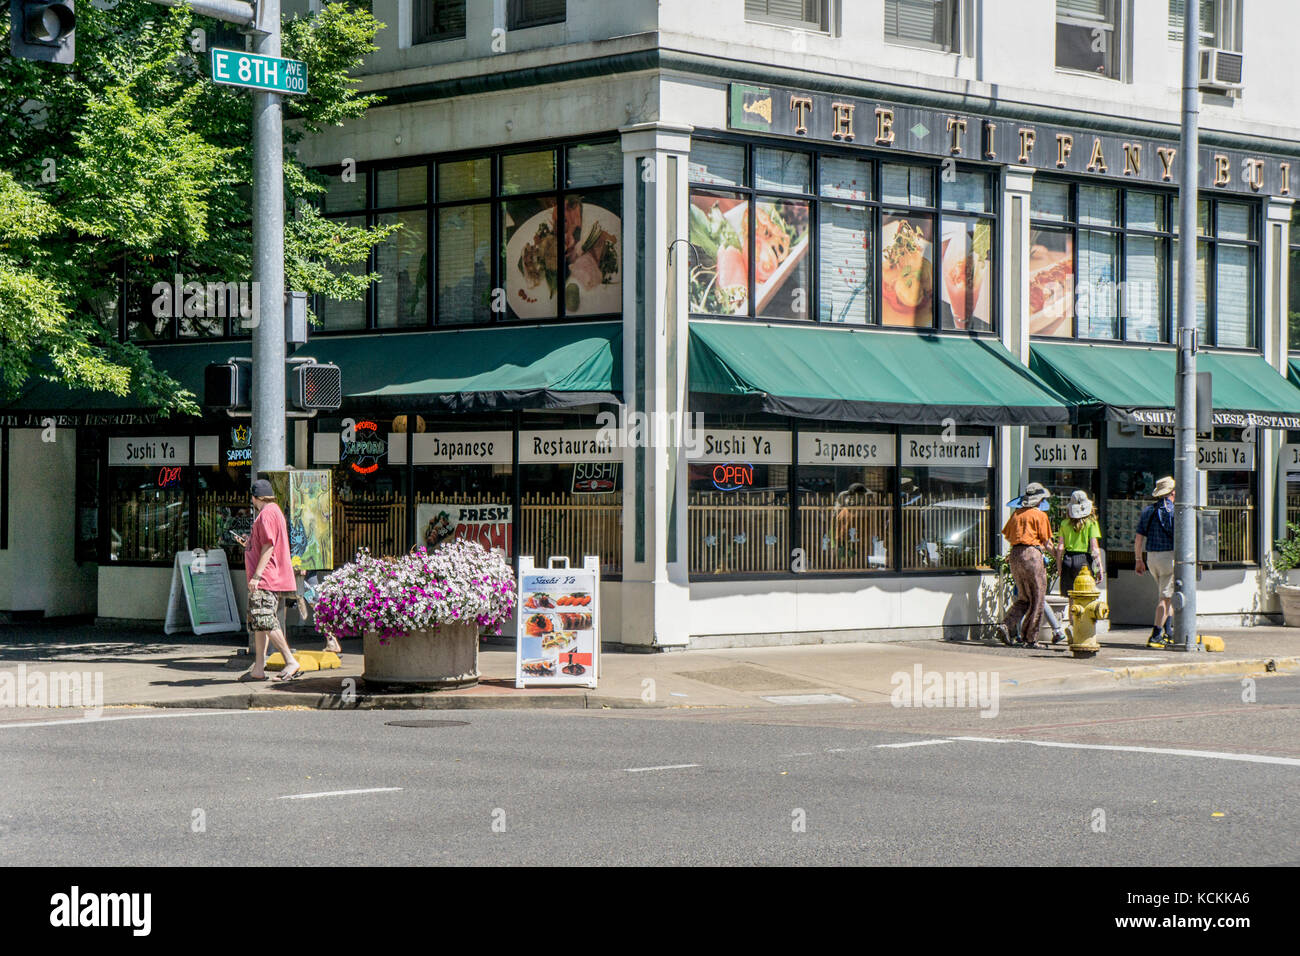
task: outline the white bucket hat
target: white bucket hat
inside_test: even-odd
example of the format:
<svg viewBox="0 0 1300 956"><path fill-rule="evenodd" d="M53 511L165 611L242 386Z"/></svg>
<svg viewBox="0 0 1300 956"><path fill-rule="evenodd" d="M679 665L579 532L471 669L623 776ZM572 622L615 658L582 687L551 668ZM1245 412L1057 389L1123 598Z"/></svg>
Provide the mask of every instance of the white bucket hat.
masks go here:
<svg viewBox="0 0 1300 956"><path fill-rule="evenodd" d="M1093 509L1093 504L1089 499L1085 491L1081 490L1077 490L1072 493L1068 505L1068 513L1070 518L1075 519L1081 519L1086 517L1092 513Z"/></svg>

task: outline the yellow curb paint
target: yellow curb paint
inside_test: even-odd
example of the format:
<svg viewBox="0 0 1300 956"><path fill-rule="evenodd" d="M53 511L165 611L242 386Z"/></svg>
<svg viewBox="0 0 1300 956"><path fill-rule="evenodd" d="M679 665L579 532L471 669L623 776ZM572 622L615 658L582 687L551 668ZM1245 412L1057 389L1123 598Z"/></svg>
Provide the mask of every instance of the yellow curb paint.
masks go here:
<svg viewBox="0 0 1300 956"><path fill-rule="evenodd" d="M1224 813L1220 812L1213 812L1211 817L1224 817L1225 815Z"/></svg>

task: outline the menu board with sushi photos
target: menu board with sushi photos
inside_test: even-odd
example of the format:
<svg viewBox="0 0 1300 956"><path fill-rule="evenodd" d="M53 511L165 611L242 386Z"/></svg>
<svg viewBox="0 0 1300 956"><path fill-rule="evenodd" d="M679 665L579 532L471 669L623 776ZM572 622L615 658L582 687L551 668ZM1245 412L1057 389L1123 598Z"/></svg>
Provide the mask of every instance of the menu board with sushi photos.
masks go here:
<svg viewBox="0 0 1300 956"><path fill-rule="evenodd" d="M600 645L598 597L599 593L599 557L585 556L582 568L571 568L567 557L552 557L545 568L535 568L531 557L521 556L519 560L517 618L516 687L569 685L596 688Z"/></svg>

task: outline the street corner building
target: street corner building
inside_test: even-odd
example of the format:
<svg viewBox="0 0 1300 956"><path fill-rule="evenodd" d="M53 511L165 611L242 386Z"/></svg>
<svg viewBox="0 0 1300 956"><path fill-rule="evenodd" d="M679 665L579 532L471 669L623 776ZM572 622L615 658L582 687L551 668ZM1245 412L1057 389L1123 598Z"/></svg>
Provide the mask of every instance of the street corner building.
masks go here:
<svg viewBox="0 0 1300 956"><path fill-rule="evenodd" d="M322 213L351 223L402 225L358 270L381 275L363 301L315 301L321 323L298 353L342 367L344 407L289 428L293 466L332 471L332 567L364 548L390 556L453 534L534 559L599 557L603 640L632 649L969 636L998 618L1002 598L994 568L1009 500L1035 480L1062 498L1081 488L1098 504L1113 620L1146 624L1155 596L1150 577L1134 574L1135 524L1159 477L1172 473L1179 241L1195 241L1199 370L1212 374L1213 429L1201 435L1197 501L1219 533L1203 547L1198 609L1205 623L1247 624L1277 616L1266 572L1270 545L1300 509L1300 380L1288 352L1299 348L1300 232L1294 212L1300 142L1289 88L1300 9L1285 0L1201 0L1202 90L1197 237L1178 236L1182 3L1073 0L991 5L964 0L506 0L374 0L384 30L358 78L383 105L299 144L299 156L328 178ZM248 519L250 428L223 415L161 420L139 406L40 384L3 408L0 611L162 621L176 553L222 547L242 593L242 553L229 532ZM250 354L238 316L203 320L154 312L126 266L120 333L198 393L206 364ZM77 440L41 441L49 418Z"/></svg>

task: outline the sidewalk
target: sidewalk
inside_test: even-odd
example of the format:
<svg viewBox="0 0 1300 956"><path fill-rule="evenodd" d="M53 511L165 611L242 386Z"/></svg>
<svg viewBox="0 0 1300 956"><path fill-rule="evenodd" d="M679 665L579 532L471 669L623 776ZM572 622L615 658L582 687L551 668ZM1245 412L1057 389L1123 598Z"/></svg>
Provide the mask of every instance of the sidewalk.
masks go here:
<svg viewBox="0 0 1300 956"><path fill-rule="evenodd" d="M364 687L360 640L343 641L342 668L311 673L288 684L236 682L248 665L241 640L161 634L112 626L38 624L0 627L0 673L68 671L102 673L104 705L238 709L266 707L436 709L549 707L561 708L642 707L763 707L820 702L828 695L864 703L889 701L898 672L994 672L1003 695L1111 688L1123 682L1196 676L1259 674L1300 670L1300 629L1272 628L1214 629L1226 642L1225 652L1189 654L1146 649L1146 629L1117 629L1108 636L1102 652L1092 659L1074 660L1063 646L1030 651L993 644L930 641L813 645L635 654L607 651L601 655L599 688L514 688L514 647L485 644L480 655L480 684L450 692L376 693ZM0 708L0 716L32 716L32 708ZM319 650L319 641L300 641L300 650Z"/></svg>

